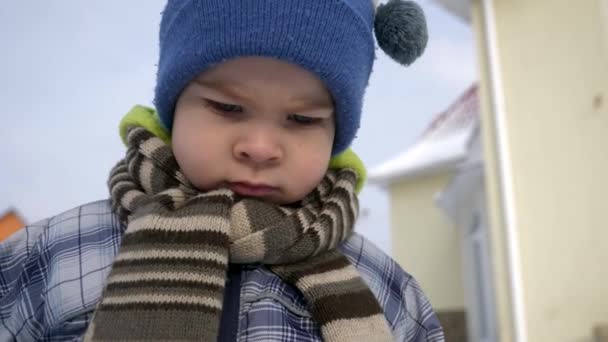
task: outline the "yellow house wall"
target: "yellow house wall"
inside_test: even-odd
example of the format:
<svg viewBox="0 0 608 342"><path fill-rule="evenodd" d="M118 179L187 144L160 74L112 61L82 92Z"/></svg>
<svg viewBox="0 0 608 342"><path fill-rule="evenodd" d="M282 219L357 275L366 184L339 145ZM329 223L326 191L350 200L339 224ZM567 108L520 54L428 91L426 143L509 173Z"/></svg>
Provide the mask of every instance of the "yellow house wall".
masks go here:
<svg viewBox="0 0 608 342"><path fill-rule="evenodd" d="M511 168L516 218L516 230L520 252L525 324L524 335L528 341L591 341L592 325L608 322L608 131L608 32L608 0L494 0L498 49L506 118L506 128ZM494 212L494 221L501 221L500 203L493 141L492 113L488 113L487 66L482 62L483 109L484 129L490 165L488 196ZM505 281L504 246L504 228L499 223L494 229L493 243L499 281ZM499 311L502 315L501 328L509 327L508 293L499 293ZM480 30L480 4L478 0L474 4L476 28ZM485 55L485 44L480 40L481 57ZM513 340L511 335L501 335L504 341ZM508 291L503 283L501 291Z"/></svg>
<svg viewBox="0 0 608 342"><path fill-rule="evenodd" d="M446 174L415 179L410 181L402 181L392 185L390 189L391 203L392 249L393 257L410 273L415 277L429 298L435 310L462 310L464 306L464 292L462 284L462 270L460 241L457 229L450 224L434 203L434 195L447 184L448 178Z"/></svg>

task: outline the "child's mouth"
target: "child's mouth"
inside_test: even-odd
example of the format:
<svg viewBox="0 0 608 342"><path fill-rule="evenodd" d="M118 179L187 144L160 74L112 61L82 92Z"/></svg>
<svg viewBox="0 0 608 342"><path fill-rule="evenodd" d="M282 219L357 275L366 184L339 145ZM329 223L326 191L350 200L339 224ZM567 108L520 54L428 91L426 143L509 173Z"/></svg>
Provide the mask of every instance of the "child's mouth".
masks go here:
<svg viewBox="0 0 608 342"><path fill-rule="evenodd" d="M236 193L242 196L252 196L256 197L269 195L277 191L278 188L262 184L253 184L245 182L232 182L228 184L228 185L231 190Z"/></svg>

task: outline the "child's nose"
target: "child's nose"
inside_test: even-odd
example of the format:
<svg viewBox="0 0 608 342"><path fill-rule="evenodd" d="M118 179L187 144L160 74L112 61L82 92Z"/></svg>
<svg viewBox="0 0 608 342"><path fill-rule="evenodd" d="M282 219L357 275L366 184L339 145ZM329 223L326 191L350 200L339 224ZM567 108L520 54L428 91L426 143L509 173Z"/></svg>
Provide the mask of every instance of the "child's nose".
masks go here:
<svg viewBox="0 0 608 342"><path fill-rule="evenodd" d="M242 137L237 142L234 146L234 155L238 160L255 164L270 164L275 163L282 159L283 155L283 150L279 141L279 139L266 129L251 129Z"/></svg>

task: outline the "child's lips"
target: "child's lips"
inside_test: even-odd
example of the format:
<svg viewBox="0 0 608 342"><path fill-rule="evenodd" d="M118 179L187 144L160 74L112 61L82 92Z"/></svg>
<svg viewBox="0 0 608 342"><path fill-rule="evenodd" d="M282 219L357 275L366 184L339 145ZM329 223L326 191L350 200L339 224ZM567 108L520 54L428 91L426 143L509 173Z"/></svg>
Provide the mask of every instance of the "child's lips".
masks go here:
<svg viewBox="0 0 608 342"><path fill-rule="evenodd" d="M270 195L276 192L278 189L275 187L263 184L254 184L246 182L230 182L228 185L231 190L236 193L243 196L252 196L257 197Z"/></svg>

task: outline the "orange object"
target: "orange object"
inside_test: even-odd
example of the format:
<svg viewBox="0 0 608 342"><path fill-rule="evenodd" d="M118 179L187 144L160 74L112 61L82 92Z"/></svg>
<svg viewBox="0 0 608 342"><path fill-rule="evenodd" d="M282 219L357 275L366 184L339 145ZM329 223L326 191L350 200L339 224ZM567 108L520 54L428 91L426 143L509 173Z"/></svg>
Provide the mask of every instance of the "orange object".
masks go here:
<svg viewBox="0 0 608 342"><path fill-rule="evenodd" d="M0 241L5 240L9 236L20 229L25 226L25 223L14 210L10 210L4 214L0 218Z"/></svg>

